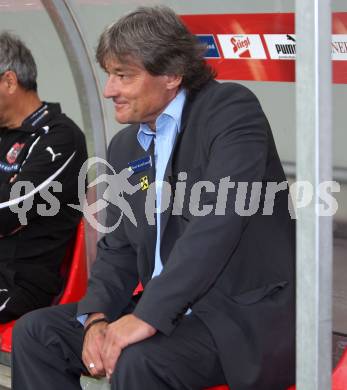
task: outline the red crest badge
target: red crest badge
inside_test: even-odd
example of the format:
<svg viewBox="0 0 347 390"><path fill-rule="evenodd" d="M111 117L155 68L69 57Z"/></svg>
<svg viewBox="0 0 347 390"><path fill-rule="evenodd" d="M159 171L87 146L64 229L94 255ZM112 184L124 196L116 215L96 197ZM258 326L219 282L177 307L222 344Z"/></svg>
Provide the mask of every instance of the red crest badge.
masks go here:
<svg viewBox="0 0 347 390"><path fill-rule="evenodd" d="M8 153L7 152L6 158L9 164L13 164L15 163L18 156L25 145L24 143L15 143L11 148Z"/></svg>

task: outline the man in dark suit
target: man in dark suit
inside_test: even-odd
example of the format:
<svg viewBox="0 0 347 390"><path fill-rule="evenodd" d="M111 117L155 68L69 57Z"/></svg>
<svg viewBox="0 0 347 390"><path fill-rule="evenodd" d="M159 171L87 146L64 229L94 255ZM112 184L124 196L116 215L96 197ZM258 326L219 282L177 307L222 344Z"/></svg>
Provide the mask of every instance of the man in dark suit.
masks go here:
<svg viewBox="0 0 347 390"><path fill-rule="evenodd" d="M268 123L256 97L242 85L228 83L220 84L213 80L213 73L204 61L202 48L170 9L163 7L139 8L107 28L100 38L96 57L108 75L104 96L113 99L117 121L132 124L118 133L109 145L108 160L116 173L128 172L128 184L139 190L122 193L123 206L113 201L108 205L107 226L118 226L98 243L98 252L85 298L77 304L45 309L27 315L17 323L14 336L13 389L79 389L79 373L88 371L93 376L108 376L113 390L198 389L227 382L234 390L283 390L294 381L294 230L288 210L288 190L274 191L285 178ZM132 299L132 292L140 280L144 288L142 295ZM131 208L132 214L125 216L124 201Z"/></svg>

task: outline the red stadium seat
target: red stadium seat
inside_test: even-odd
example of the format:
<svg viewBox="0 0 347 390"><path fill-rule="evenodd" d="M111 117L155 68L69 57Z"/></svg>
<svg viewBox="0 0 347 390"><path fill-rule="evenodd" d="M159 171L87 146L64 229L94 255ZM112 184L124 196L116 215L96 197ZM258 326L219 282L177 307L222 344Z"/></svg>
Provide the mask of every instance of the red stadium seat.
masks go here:
<svg viewBox="0 0 347 390"><path fill-rule="evenodd" d="M11 321L11 322L4 324L0 324L0 350L4 352L11 352L12 346L12 330L14 326L15 322L16 321Z"/></svg>
<svg viewBox="0 0 347 390"><path fill-rule="evenodd" d="M87 285L87 266L84 229L84 223L82 219L78 226L74 242L68 249L61 268L61 273L65 281L66 281L62 292L55 300L52 304L64 304L78 301L85 293ZM11 352L12 348L12 332L15 322L14 320L5 324L0 324L0 350L4 352Z"/></svg>
<svg viewBox="0 0 347 390"><path fill-rule="evenodd" d="M333 372L332 379L332 390L346 390L347 388L347 348L346 348L339 362L335 368ZM211 387L204 390L230 390L229 386L223 385L221 386ZM296 390L296 386L294 385L287 390Z"/></svg>
<svg viewBox="0 0 347 390"><path fill-rule="evenodd" d="M347 388L347 349L346 349L334 370L332 384L333 390L346 390Z"/></svg>
<svg viewBox="0 0 347 390"><path fill-rule="evenodd" d="M72 251L70 253L65 259L62 265L62 275L65 281L66 280L62 295L58 299L57 304L65 304L79 301L85 294L87 286L87 281L88 277L87 270L87 262L85 240L85 232L83 219L78 226Z"/></svg>
<svg viewBox="0 0 347 390"><path fill-rule="evenodd" d="M346 390L347 388L347 347L338 363L333 372L332 379L332 390ZM295 390L296 388L294 385L287 390Z"/></svg>
<svg viewBox="0 0 347 390"><path fill-rule="evenodd" d="M143 288L141 282L140 282L135 289L133 293L133 295L136 295L142 292L143 290Z"/></svg>

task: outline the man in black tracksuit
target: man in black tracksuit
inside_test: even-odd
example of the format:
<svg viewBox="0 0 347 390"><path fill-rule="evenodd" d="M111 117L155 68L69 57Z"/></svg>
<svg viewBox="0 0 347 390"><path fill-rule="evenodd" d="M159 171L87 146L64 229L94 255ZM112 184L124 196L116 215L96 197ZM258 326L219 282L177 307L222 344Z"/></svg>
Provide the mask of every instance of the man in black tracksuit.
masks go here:
<svg viewBox="0 0 347 390"><path fill-rule="evenodd" d="M1 33L0 38L0 323L6 322L17 318L28 311L50 304L54 298L61 290L60 266L81 217L81 213L67 205L78 204L78 176L81 166L87 158L87 153L84 135L74 122L61 112L60 105L43 102L38 98L36 80L37 72L34 60L30 52L19 39L8 33Z"/></svg>

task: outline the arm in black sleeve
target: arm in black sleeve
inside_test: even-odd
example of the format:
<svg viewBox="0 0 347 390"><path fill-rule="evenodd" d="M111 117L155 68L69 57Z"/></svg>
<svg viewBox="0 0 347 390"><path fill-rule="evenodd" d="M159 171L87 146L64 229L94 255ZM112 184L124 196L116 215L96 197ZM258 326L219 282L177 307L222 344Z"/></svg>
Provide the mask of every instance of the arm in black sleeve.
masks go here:
<svg viewBox="0 0 347 390"><path fill-rule="evenodd" d="M40 135L32 145L17 175L11 181L0 184L0 235L6 235L22 227L17 212L12 211L10 207L21 207L23 201L33 205L26 214L27 224L32 219L38 216L37 209L37 205L41 203L46 203L40 196L40 190L49 187L53 181L59 181L62 185L62 192L53 193L60 201L64 192L64 188L72 179L71 168L78 153L78 148L85 148L84 139L82 144L82 137L77 137L75 133L70 128L62 126L54 126L46 133ZM27 190L24 190L23 183L27 183Z"/></svg>
<svg viewBox="0 0 347 390"><path fill-rule="evenodd" d="M109 203L106 210L107 214L106 221L106 227L117 226L115 230L107 234L98 242L96 259L92 266L91 275L89 279L87 292L84 298L79 302L77 315L99 312L104 313L108 318L112 320L119 317L122 312L129 303L133 292L139 280L137 268L137 256L136 252L130 243L124 230L124 225L121 211L115 204ZM111 162L110 155L115 152L113 147L116 143L117 135L112 141L108 149L108 162Z"/></svg>

